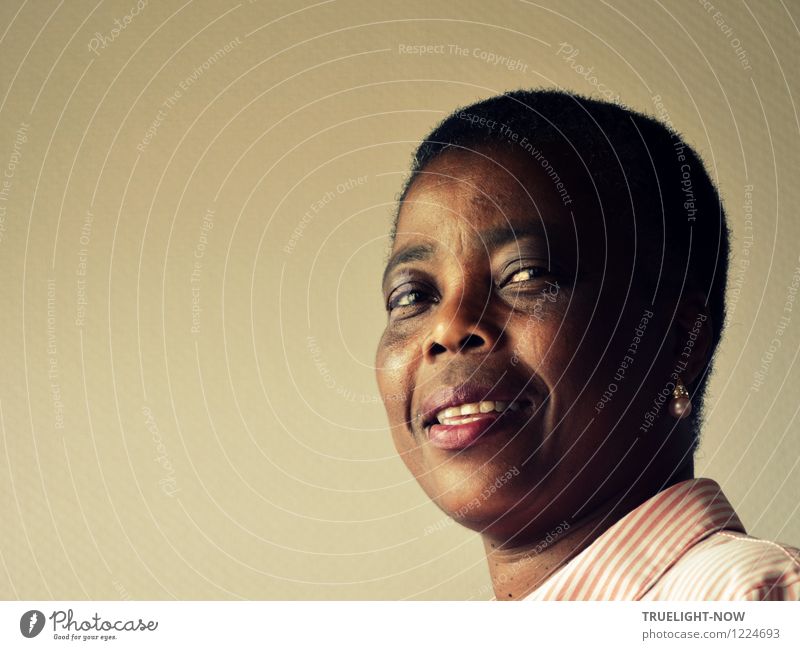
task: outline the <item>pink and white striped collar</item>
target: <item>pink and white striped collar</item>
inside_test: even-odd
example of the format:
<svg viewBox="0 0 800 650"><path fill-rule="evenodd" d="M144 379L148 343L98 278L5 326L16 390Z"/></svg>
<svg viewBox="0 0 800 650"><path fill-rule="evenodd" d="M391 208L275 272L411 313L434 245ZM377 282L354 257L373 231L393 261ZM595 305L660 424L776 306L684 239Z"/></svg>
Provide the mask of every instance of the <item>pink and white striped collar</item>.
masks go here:
<svg viewBox="0 0 800 650"><path fill-rule="evenodd" d="M618 521L523 600L639 600L676 561L695 544L719 530L746 531L718 484L711 479L699 478L681 482L671 486L646 501Z"/></svg>

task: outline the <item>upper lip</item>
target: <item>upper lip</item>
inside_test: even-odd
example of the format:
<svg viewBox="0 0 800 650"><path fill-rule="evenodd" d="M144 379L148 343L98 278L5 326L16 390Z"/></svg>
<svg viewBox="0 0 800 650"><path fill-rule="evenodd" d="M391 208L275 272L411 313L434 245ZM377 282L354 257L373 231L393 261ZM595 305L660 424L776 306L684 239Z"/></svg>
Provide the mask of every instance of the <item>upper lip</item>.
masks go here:
<svg viewBox="0 0 800 650"><path fill-rule="evenodd" d="M468 382L452 386L447 386L440 388L424 399L421 406L422 426L426 428L436 422L436 414L443 409L458 405L483 401L524 402L530 401L522 397L519 390L501 386L494 386Z"/></svg>

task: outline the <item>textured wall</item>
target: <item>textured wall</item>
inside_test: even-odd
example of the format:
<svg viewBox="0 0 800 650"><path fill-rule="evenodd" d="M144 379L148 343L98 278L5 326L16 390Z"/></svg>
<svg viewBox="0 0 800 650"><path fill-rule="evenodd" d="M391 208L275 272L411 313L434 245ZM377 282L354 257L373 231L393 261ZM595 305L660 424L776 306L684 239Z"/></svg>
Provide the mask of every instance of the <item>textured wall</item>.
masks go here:
<svg viewBox="0 0 800 650"><path fill-rule="evenodd" d="M405 2L211 2L19 2L0 3L0 267L2 379L0 383L0 598L306 598L490 598L481 540L451 523L426 499L395 454L374 380L373 353L384 322L379 286L392 206L416 140L454 106L519 86L559 86L614 99L669 119L703 155L721 189L734 231L731 320L710 390L709 413L697 473L718 479L753 534L800 545L798 408L800 303L785 305L798 285L800 125L797 110L800 11L796 4L729 2Z"/></svg>

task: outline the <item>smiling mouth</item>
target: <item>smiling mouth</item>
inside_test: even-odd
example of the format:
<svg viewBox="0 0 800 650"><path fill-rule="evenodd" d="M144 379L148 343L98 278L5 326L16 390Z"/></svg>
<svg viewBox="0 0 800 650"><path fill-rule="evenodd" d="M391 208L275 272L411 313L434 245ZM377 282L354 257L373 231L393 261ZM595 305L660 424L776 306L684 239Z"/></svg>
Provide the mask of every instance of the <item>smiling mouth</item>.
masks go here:
<svg viewBox="0 0 800 650"><path fill-rule="evenodd" d="M521 403L516 401L511 402L488 400L478 402L467 403L442 409L435 414L435 418L438 423L446 425L462 424L479 419L488 413L502 413L507 410L515 411L521 408Z"/></svg>
<svg viewBox="0 0 800 650"><path fill-rule="evenodd" d="M429 442L435 447L446 450L457 450L467 448L492 435L518 427L523 416L530 415L530 401L505 401L485 400L480 402L467 403L444 408L436 413L433 420L427 423L424 428Z"/></svg>

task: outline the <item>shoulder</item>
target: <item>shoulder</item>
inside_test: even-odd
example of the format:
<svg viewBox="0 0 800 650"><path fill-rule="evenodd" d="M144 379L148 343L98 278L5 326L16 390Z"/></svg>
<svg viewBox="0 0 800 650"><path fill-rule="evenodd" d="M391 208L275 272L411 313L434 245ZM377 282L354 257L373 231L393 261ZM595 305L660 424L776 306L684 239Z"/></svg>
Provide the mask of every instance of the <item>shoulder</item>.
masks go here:
<svg viewBox="0 0 800 650"><path fill-rule="evenodd" d="M648 599L691 600L800 600L800 550L780 543L759 539L741 532L723 530L713 533L691 547L665 572L647 596Z"/></svg>

